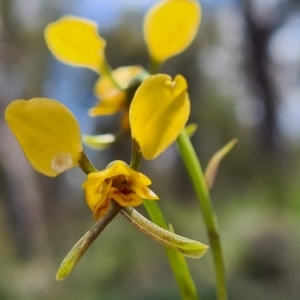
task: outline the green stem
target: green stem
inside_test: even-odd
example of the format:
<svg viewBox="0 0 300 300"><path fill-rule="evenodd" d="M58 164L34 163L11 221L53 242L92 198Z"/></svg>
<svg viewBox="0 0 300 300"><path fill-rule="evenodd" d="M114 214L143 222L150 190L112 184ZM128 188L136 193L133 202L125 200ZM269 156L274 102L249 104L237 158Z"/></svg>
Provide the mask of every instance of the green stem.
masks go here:
<svg viewBox="0 0 300 300"><path fill-rule="evenodd" d="M161 63L157 61L152 58L151 58L150 62L149 71L150 74L154 74L159 73L160 67L161 67Z"/></svg>
<svg viewBox="0 0 300 300"><path fill-rule="evenodd" d="M101 67L101 72L103 76L107 76L113 84L116 87L121 90L123 90L123 89L120 85L115 79L112 74L112 70L109 64L105 58Z"/></svg>
<svg viewBox="0 0 300 300"><path fill-rule="evenodd" d="M199 297L186 260L183 255L178 254L168 247L164 247L165 252L167 256L169 263L174 275L180 290L181 295L183 300L195 300L200 299ZM155 201L144 200L143 204L152 221L159 226L165 229L168 229L168 226L158 205Z"/></svg>
<svg viewBox="0 0 300 300"><path fill-rule="evenodd" d="M84 173L88 175L89 173L98 172L98 171L92 164L89 160L84 151L82 151L80 155L78 163L79 163L79 167L81 168Z"/></svg>
<svg viewBox="0 0 300 300"><path fill-rule="evenodd" d="M106 215L105 215L94 224L92 228L88 231L86 233L73 247L66 256L60 266L57 272L56 276L56 280L60 281L65 279L70 273L77 264L81 258L95 240L99 235L121 210L121 207L116 203L113 200L111 206L109 210Z"/></svg>
<svg viewBox="0 0 300 300"><path fill-rule="evenodd" d="M121 208L120 205L113 201L107 213L95 223L91 229L85 233L85 234L73 247L69 252L61 264L58 271L56 275L56 280L64 280L70 273L77 264L81 258L87 250L99 235L106 227L116 216L120 212ZM93 166L83 151L80 155L78 163L83 172L87 175L93 172L98 172L96 168Z"/></svg>
<svg viewBox="0 0 300 300"><path fill-rule="evenodd" d="M140 148L136 140L134 139L132 139L132 154L131 158L130 167L131 168L134 170L138 171L140 167L141 163L142 157L140 150Z"/></svg>
<svg viewBox="0 0 300 300"><path fill-rule="evenodd" d="M192 180L201 208L212 250L216 276L216 280L218 299L221 300L226 300L227 296L225 268L218 226L216 217L214 213L211 201L210 196L200 163L190 140L186 132L184 130L180 135L177 140L178 147L182 158Z"/></svg>
<svg viewBox="0 0 300 300"><path fill-rule="evenodd" d="M198 294L186 260L182 254L177 253L168 247L164 247L165 252L177 283L183 300L199 300ZM168 230L168 226L158 205L155 201L144 200L143 204L152 221L159 226L163 228ZM135 140L133 140L132 157L130 167L135 170L138 171L140 167L142 157L139 146Z"/></svg>

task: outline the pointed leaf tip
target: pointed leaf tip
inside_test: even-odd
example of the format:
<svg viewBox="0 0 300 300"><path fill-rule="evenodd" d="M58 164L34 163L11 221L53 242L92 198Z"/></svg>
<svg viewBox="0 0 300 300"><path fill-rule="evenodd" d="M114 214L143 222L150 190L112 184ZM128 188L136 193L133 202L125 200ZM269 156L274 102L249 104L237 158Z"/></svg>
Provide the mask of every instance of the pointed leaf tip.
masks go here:
<svg viewBox="0 0 300 300"><path fill-rule="evenodd" d="M232 149L237 143L239 139L233 139L217 152L215 153L209 162L204 173L208 188L210 189L213 187L218 171L220 163L223 159Z"/></svg>

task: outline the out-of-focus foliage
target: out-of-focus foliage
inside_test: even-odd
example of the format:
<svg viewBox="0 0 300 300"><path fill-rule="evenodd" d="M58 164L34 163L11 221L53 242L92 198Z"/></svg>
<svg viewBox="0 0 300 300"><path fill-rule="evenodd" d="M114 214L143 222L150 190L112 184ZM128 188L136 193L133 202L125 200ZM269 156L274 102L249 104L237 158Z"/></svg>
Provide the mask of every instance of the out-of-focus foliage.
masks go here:
<svg viewBox="0 0 300 300"><path fill-rule="evenodd" d="M221 164L212 194L220 225L226 261L230 299L290 299L299 298L300 238L300 181L299 73L300 50L299 27L300 7L297 1L220 1L203 1L203 23L196 40L182 56L169 59L162 70L171 75L181 73L188 79L190 98L192 102L190 121L199 125L192 138L204 167L216 151L233 138L239 138L239 143ZM54 179L45 178L32 170L2 118L0 124L0 266L1 272L0 299L39 299L177 299L176 287L161 247L143 236L120 218L110 224L90 249L67 281L58 283L54 278L58 265L71 246L93 223L80 184L85 180L79 171L73 170ZM43 36L45 26L66 13L92 19L98 23L103 36L107 41L107 53L113 66L139 64L147 66L147 55L142 35L142 20L145 7L133 7L132 2L120 1L33 1L30 6L23 1L1 0L0 6L0 109L3 117L5 107L14 99L23 99L43 96L57 99L67 105L80 121L84 134L112 132L108 128L119 128L119 117L115 116L100 119L96 118L90 127L87 111L98 102L93 93L93 87L98 77L89 70L75 69L55 61L47 50ZM177 233L203 240L205 232L199 237L198 227L203 223L185 170L180 164L175 149L171 148L150 164L144 163L141 171L152 179L152 187L158 195L169 195L160 200L160 206ZM191 261L191 268L203 300L213 299L213 272L209 254L200 261ZM97 167L103 168L108 160L117 158L129 161L131 144L124 142L113 147L114 154L103 151L92 161L98 161Z"/></svg>

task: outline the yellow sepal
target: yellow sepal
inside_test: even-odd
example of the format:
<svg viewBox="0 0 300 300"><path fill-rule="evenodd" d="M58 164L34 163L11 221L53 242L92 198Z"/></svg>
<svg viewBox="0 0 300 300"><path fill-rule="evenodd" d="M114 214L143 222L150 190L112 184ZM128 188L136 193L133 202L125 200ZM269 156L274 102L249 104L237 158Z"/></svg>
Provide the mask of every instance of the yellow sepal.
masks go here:
<svg viewBox="0 0 300 300"><path fill-rule="evenodd" d="M147 159L154 159L175 141L178 136L183 129L188 119L190 112L190 102L187 90L187 82L183 76L177 75L173 82L170 76L163 74L158 74L151 76L144 81L137 90L131 104L129 114L132 133L132 137L136 140L140 147L143 156Z"/></svg>
<svg viewBox="0 0 300 300"><path fill-rule="evenodd" d="M188 0L164 0L166 1L161 1L147 12L144 22L144 35L150 55L154 61L161 63L169 58L182 52L188 47L193 40L198 30L201 17L201 8L198 1Z"/></svg>
<svg viewBox="0 0 300 300"><path fill-rule="evenodd" d="M35 98L30 100L16 100L9 104L5 112L5 118L9 127L13 132L21 146L26 156L32 165L34 169L48 176L53 177L72 167L77 166L81 154L83 150L81 140L80 127L75 117L64 105L57 101L44 98Z"/></svg>
<svg viewBox="0 0 300 300"><path fill-rule="evenodd" d="M48 47L53 54L55 56L60 60L65 63L77 66L89 68L97 72L103 73L106 65L104 49L105 51L106 42L102 37L98 35L98 31L97 24L92 21L72 16L65 16L57 21L49 24L46 28L44 33L46 42Z"/></svg>

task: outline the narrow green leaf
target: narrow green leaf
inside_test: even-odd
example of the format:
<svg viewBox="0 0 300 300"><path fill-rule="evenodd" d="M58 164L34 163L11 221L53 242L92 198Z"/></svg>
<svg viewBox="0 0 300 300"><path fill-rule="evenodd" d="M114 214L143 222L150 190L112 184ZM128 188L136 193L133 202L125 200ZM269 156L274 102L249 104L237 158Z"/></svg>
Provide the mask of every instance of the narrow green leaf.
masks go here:
<svg viewBox="0 0 300 300"><path fill-rule="evenodd" d="M57 273L55 278L59 281L64 280L68 276L84 254L94 241L110 222L119 212L121 208L117 203L113 202L109 210L106 215L99 219L90 230L86 232L84 236L77 242L69 252L62 262Z"/></svg>
<svg viewBox="0 0 300 300"><path fill-rule="evenodd" d="M238 141L237 139L233 139L217 152L215 153L209 162L205 170L204 175L209 190L213 187L218 171L220 163L225 156L229 153Z"/></svg>

